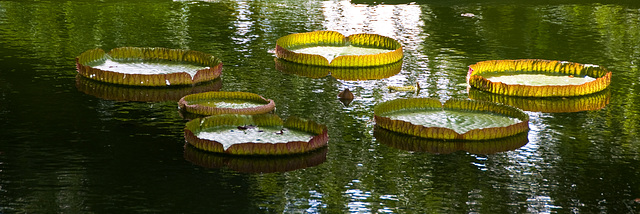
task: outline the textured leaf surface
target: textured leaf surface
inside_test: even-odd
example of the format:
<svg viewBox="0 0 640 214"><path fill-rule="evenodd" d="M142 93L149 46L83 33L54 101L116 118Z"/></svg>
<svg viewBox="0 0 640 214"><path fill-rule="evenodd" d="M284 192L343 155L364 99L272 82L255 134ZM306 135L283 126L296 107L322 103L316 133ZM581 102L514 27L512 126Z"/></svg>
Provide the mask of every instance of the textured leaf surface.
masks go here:
<svg viewBox="0 0 640 214"><path fill-rule="evenodd" d="M543 60L535 59L521 59L519 60L502 60L482 61L470 66L467 76L467 80L470 86L487 92L512 96L539 97L558 97L577 96L594 93L603 90L609 86L611 79L611 72L599 66L560 61ZM587 77L596 79L579 84L566 84L561 82L551 85L547 79L545 85L536 85L528 84L529 80L520 80L526 82L523 84L497 82L484 78L488 76L512 75L515 73L519 75L544 74L548 76L560 76L588 79Z"/></svg>
<svg viewBox="0 0 640 214"><path fill-rule="evenodd" d="M195 119L187 123L185 129L185 137L186 141L195 147L206 151L242 155L280 155L302 153L308 152L326 146L328 139L327 128L312 121L304 120L296 118L291 118L283 122L280 118L275 115L268 114L256 115L238 115L224 114Z"/></svg>
<svg viewBox="0 0 640 214"><path fill-rule="evenodd" d="M178 104L181 109L190 113L204 115L227 114L262 114L270 112L275 109L275 103L271 100L256 94L245 92L207 92L203 93L193 94L184 97L179 100Z"/></svg>
<svg viewBox="0 0 640 214"><path fill-rule="evenodd" d="M401 44L390 38L373 34L356 34L346 37L338 32L330 31L317 31L313 32L292 34L282 37L276 41L276 57L292 62L310 65L337 67L359 67L378 66L393 63L401 60L403 55Z"/></svg>
<svg viewBox="0 0 640 214"><path fill-rule="evenodd" d="M385 115L381 115L389 118L393 120L400 120L409 122L415 125L430 127L439 127L452 129L458 133L465 133L470 130L475 129L498 127L502 127L512 125L521 122L519 119L485 112L467 111L436 109L416 109L410 110L396 111Z"/></svg>
<svg viewBox="0 0 640 214"><path fill-rule="evenodd" d="M517 134L528 130L528 123L529 117L523 112L515 108L509 106L493 103L479 101L450 99L443 106L438 100L427 98L411 98L409 99L400 99L388 101L377 105L374 109L374 115L377 125L383 128L393 131L425 138L442 139L450 139L479 140L500 138ZM403 115L403 117L396 117L393 115ZM504 124L494 124L499 121ZM479 117L482 114L488 114Z"/></svg>
<svg viewBox="0 0 640 214"><path fill-rule="evenodd" d="M222 62L216 57L197 51L161 48L149 48L124 47L112 49L107 55L102 49L95 49L86 51L76 58L76 64L78 73L84 77L98 81L116 84L139 86L156 86L189 85L210 81L219 77L222 69Z"/></svg>
<svg viewBox="0 0 640 214"><path fill-rule="evenodd" d="M303 54L310 54L319 55L325 57L328 61L332 61L335 58L339 56L354 55L372 55L390 52L394 50L374 48L347 46L335 47L337 46L317 46L313 47L308 47L297 49L291 50L296 53Z"/></svg>
<svg viewBox="0 0 640 214"><path fill-rule="evenodd" d="M250 142L259 143L286 143L290 141L309 141L314 135L311 133L288 129L280 127L276 127L266 126L245 128L245 126L220 126L201 130L196 136L201 139L214 140L222 144L224 150L235 144Z"/></svg>

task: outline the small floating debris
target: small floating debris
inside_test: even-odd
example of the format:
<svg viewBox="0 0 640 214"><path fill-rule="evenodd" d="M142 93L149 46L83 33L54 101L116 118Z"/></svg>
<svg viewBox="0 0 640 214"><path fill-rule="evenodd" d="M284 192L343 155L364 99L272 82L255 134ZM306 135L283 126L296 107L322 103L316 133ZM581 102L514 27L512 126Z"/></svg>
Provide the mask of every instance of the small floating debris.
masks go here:
<svg viewBox="0 0 640 214"><path fill-rule="evenodd" d="M475 14L471 13L464 13L460 15L463 17L475 17Z"/></svg>
<svg viewBox="0 0 640 214"><path fill-rule="evenodd" d="M354 96L352 92L347 88L346 87L343 91L338 94L339 99L349 100L353 100L354 98Z"/></svg>
<svg viewBox="0 0 640 214"><path fill-rule="evenodd" d="M418 91L420 90L420 86L417 82L415 86L388 86L388 89L394 91Z"/></svg>

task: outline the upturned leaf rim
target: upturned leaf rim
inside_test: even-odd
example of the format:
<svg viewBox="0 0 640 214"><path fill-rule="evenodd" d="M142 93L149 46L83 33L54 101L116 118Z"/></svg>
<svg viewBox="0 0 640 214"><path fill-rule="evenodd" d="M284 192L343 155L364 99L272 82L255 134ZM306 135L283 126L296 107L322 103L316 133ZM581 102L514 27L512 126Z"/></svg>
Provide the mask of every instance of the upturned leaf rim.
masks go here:
<svg viewBox="0 0 640 214"><path fill-rule="evenodd" d="M612 73L603 67L597 65L585 64L564 61L535 59L517 59L513 60L494 60L482 61L469 66L467 77L467 82L471 87L497 94L501 94L511 96L534 97L562 97L579 96L593 93L604 90L610 85ZM493 82L480 75L484 73L500 73L502 72L527 72L546 73L561 74L577 76L589 76L595 78L595 80L578 85L530 86L532 85L511 84L507 84L500 82Z"/></svg>
<svg viewBox="0 0 640 214"><path fill-rule="evenodd" d="M222 115L214 115L202 118L197 118L187 122L184 131L184 135L186 142L199 149L210 152L234 155L254 155L258 156L273 155L285 155L306 153L317 149L326 146L328 142L328 131L327 127L310 120L303 119L296 117L290 117L284 121L276 115L271 114L251 115L241 115L226 114ZM246 126L244 125L265 126L279 126L287 128L311 133L315 135L308 141L291 141L286 143L250 142L240 142L232 145L225 150L221 143L214 140L202 139L197 137L197 133L206 128L221 126Z"/></svg>
<svg viewBox="0 0 640 214"><path fill-rule="evenodd" d="M98 48L85 51L76 58L76 68L78 73L84 77L98 81L123 85L141 86L162 87L178 85L193 85L219 78L222 72L222 61L216 57L199 51L178 49L172 49L160 47L120 47L112 49L107 53L102 49ZM109 57L113 59L128 60L167 60L179 62L183 61L185 62L194 63L206 66L206 68L197 70L193 78L189 73L183 72L179 72L163 74L128 74L117 72L98 69L87 64L101 60L105 60Z"/></svg>
<svg viewBox="0 0 640 214"><path fill-rule="evenodd" d="M376 34L360 33L347 36L335 31L312 31L314 32L296 33L287 35L280 38L276 41L276 46L275 51L276 57L292 62L310 65L332 67L364 67L385 65L402 60L403 54L402 45L397 41L388 37ZM313 54L295 53L293 49L302 47L323 46L347 46L349 45L360 47L367 47L393 50L390 52L367 55L351 55L339 56L330 61L321 55Z"/></svg>
<svg viewBox="0 0 640 214"><path fill-rule="evenodd" d="M449 99L443 104L439 100L431 98L402 98L384 102L379 104L374 107L374 118L377 126L392 131L424 138L450 140L484 140L501 138L515 135L528 130L529 115L518 109L507 105L483 101L456 99ZM474 129L468 131L464 133L458 133L452 129L443 127L432 127L414 124L410 122L401 120L395 120L381 115L391 113L396 111L412 109L437 109L439 108L446 110L457 110L474 111L498 114L519 119L520 122L506 126Z"/></svg>

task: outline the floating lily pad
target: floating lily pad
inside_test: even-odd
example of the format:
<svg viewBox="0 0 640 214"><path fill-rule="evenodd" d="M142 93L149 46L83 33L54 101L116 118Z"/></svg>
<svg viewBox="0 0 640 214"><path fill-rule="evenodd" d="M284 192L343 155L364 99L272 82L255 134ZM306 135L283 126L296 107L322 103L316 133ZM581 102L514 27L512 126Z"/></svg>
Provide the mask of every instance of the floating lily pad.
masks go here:
<svg viewBox="0 0 640 214"><path fill-rule="evenodd" d="M206 92L204 93L193 94L182 97L178 102L180 109L190 113L202 115L229 114L262 114L270 112L275 109L275 103L271 100L256 94L245 92Z"/></svg>
<svg viewBox="0 0 640 214"><path fill-rule="evenodd" d="M602 91L591 94L581 96L565 97L545 97L541 98L527 97L516 97L490 93L471 88L469 90L469 99L488 101L505 104L527 111L549 113L557 113L574 112L598 110L603 108L609 104L610 96L611 95L610 90L606 89Z"/></svg>
<svg viewBox="0 0 640 214"><path fill-rule="evenodd" d="M190 121L186 124L185 133L185 138L188 143L199 149L211 152L239 155L281 155L305 153L326 146L328 139L327 128L312 121L304 120L296 118L291 118L283 122L278 116L270 114L254 115L235 115L228 114L224 115L215 115L203 118L198 118Z"/></svg>
<svg viewBox="0 0 640 214"><path fill-rule="evenodd" d="M185 145L184 158L189 161L200 166L208 168L221 168L225 167L236 171L248 173L267 173L292 171L316 166L325 162L328 149L327 147L323 147L308 153L292 155L278 156L272 157L274 156L244 156L230 155L206 152L196 148L187 143Z"/></svg>
<svg viewBox="0 0 640 214"><path fill-rule="evenodd" d="M367 80L374 80L387 78L398 74L402 68L402 61L395 62L387 65L366 67L354 68L324 67L289 62L281 59L275 58L275 65L276 69L284 73L292 74L312 78L321 78L330 75L337 79L350 81Z"/></svg>
<svg viewBox="0 0 640 214"><path fill-rule="evenodd" d="M558 97L579 96L594 93L603 90L609 86L611 79L611 72L602 67L596 65L582 64L570 62L533 59L521 59L519 60L495 60L479 62L470 66L467 78L469 85L480 90L487 91L492 93L513 96L536 97Z"/></svg>
<svg viewBox="0 0 640 214"><path fill-rule="evenodd" d="M222 81L218 79L193 86L173 87L143 87L135 86L117 85L96 81L86 78L79 74L76 77L76 88L81 92L100 98L109 100L126 101L152 102L173 101L177 101L186 95L211 91L218 91L222 86Z"/></svg>
<svg viewBox="0 0 640 214"><path fill-rule="evenodd" d="M528 133L520 133L510 137L488 140L473 141L451 140L442 140L430 139L393 132L379 127L375 127L373 134L377 141L389 146L402 150L434 153L439 154L446 154L460 151L464 151L475 154L492 154L502 152L511 151L520 148L528 143Z"/></svg>
<svg viewBox="0 0 640 214"><path fill-rule="evenodd" d="M427 98L413 98L409 99L400 99L388 101L377 105L374 109L374 115L377 126L396 132L427 138L451 140L481 140L501 138L514 135L528 130L528 115L520 110L510 106L500 104L481 101L450 99L443 105L438 100Z"/></svg>
<svg viewBox="0 0 640 214"><path fill-rule="evenodd" d="M139 86L159 86L192 85L213 80L220 76L222 68L222 61L215 57L198 51L161 48L152 48L122 47L113 49L108 54L101 49L94 49L86 51L76 58L77 71L84 77L98 81L116 84Z"/></svg>
<svg viewBox="0 0 640 214"><path fill-rule="evenodd" d="M335 31L317 31L313 32L292 34L282 37L276 41L276 48L275 52L277 57L292 62L310 65L336 67L360 67L377 66L394 63L401 60L403 55L402 49L402 45L395 40L384 36L373 34L355 34L347 37Z"/></svg>

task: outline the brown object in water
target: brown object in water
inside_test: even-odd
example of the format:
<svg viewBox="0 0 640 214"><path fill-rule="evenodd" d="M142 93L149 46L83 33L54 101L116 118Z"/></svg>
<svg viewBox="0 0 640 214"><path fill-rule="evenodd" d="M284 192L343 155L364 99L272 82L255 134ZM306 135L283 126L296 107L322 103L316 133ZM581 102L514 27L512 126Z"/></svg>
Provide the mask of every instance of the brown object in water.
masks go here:
<svg viewBox="0 0 640 214"><path fill-rule="evenodd" d="M353 100L354 98L354 96L352 92L350 92L348 88L345 88L343 91L338 94L338 97L341 99Z"/></svg>

